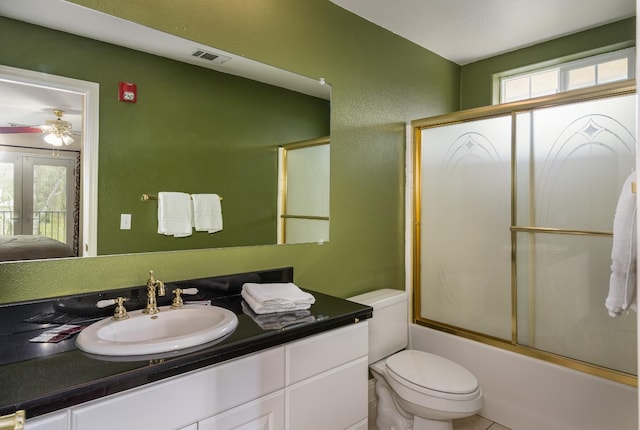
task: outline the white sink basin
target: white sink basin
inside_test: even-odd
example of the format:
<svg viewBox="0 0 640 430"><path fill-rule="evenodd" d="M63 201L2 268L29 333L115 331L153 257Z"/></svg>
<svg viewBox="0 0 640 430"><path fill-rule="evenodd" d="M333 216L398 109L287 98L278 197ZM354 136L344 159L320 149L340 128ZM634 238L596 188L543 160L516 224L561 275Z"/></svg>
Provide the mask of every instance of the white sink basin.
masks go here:
<svg viewBox="0 0 640 430"><path fill-rule="evenodd" d="M76 338L76 346L83 351L94 354L116 356L144 355L176 351L210 342L231 333L236 327L238 323L237 316L229 310L215 306L187 305L179 309L172 309L168 306L160 308L160 312L154 315L143 314L141 310L129 312L129 318L124 320L103 319L83 329Z"/></svg>

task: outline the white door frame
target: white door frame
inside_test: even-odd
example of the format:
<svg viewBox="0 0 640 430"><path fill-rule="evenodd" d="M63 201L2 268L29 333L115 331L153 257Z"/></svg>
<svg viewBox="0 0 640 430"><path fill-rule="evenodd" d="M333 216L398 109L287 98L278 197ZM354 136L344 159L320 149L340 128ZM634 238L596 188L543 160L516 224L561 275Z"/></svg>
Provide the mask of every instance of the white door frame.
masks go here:
<svg viewBox="0 0 640 430"><path fill-rule="evenodd" d="M83 95L83 137L84 143L81 153L82 178L81 203L81 235L82 241L79 252L81 256L97 256L97 231L98 155L99 133L99 84L92 82L48 74L40 72L0 65L0 80L55 89L77 93Z"/></svg>

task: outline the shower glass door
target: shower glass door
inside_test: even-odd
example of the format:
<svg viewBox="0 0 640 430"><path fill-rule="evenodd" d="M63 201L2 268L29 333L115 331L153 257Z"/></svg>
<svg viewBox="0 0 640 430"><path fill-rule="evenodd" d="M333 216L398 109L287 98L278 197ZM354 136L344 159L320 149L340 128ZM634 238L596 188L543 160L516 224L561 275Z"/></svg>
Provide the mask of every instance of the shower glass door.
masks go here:
<svg viewBox="0 0 640 430"><path fill-rule="evenodd" d="M635 96L630 95L536 110L517 114L517 220L517 249L518 343L628 373L636 373L636 314L630 313L611 319L604 306L609 284L611 259L613 218L621 188L635 167Z"/></svg>
<svg viewBox="0 0 640 430"><path fill-rule="evenodd" d="M635 144L636 100L635 87L621 86L613 91L593 91L522 103L517 103L416 121L415 224L415 316L416 322L633 385L637 371L636 313L631 311L614 318L609 316L605 304L609 289L614 214L622 186L635 169Z"/></svg>

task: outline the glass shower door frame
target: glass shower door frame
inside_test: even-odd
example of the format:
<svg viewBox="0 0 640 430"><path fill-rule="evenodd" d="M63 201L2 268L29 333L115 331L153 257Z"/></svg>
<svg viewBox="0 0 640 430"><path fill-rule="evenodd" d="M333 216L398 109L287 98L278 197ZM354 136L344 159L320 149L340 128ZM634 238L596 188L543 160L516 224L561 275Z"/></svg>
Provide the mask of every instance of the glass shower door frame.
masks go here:
<svg viewBox="0 0 640 430"><path fill-rule="evenodd" d="M413 233L413 321L417 324L426 326L547 361L637 387L637 377L633 375L521 344L518 339L518 267L516 263L518 234L540 234L581 235L597 237L612 236L610 231L551 228L529 225L522 226L517 223L518 210L517 205L517 169L515 156L511 156L511 330L511 339L488 335L480 332L429 319L422 316L421 277L421 251L422 177L422 133L424 129L473 121L507 116L511 116L511 150L514 155L517 149L516 137L517 132L516 123L519 114L538 109L637 93L634 80L603 86L518 102L474 109L418 120L412 122L414 146L414 171L413 186L414 190Z"/></svg>

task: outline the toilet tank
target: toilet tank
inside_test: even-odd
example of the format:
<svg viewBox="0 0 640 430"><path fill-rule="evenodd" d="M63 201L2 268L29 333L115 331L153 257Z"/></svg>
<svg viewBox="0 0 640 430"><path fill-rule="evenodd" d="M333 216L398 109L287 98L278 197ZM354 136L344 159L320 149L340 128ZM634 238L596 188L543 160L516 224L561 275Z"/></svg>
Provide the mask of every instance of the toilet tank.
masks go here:
<svg viewBox="0 0 640 430"><path fill-rule="evenodd" d="M390 289L381 289L348 298L348 300L373 307L373 315L369 322L369 363L375 362L407 347L408 343L408 310L407 295L405 291Z"/></svg>

